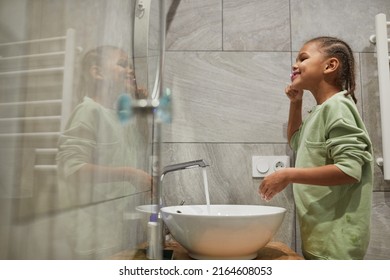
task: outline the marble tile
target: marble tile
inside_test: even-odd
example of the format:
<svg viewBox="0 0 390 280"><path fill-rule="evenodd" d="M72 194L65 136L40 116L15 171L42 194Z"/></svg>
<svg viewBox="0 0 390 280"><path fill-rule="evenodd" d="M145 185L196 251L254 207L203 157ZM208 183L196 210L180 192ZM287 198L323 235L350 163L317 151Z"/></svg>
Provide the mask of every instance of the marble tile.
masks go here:
<svg viewBox="0 0 390 280"><path fill-rule="evenodd" d="M281 240L294 247L295 225L294 219L295 211L294 204L292 198L291 186L288 187L271 201L267 203L261 200L257 193L261 180L252 178L251 167L252 155L290 155L291 151L286 144L219 144L205 143L201 144L189 143L165 143L163 146L163 166L167 165L199 159L203 159L211 165L206 169L210 201L211 204L242 204L269 205L285 207L288 210L281 228L275 238ZM177 205L183 200L188 204L205 204L206 202L202 170L195 168L169 173L165 176L162 184L164 201L166 205Z"/></svg>
<svg viewBox="0 0 390 280"><path fill-rule="evenodd" d="M198 1L186 0L171 0L167 2L167 25L168 31L166 37L166 50L222 50L222 0L202 0Z"/></svg>
<svg viewBox="0 0 390 280"><path fill-rule="evenodd" d="M336 0L323 1L319 0L291 0L291 28L292 50L298 51L303 42L311 38L324 35L340 37L350 43L352 48L356 52L374 52L374 47L369 41L369 37L375 33L375 15L379 13L386 13L390 16L390 2L387 0L381 0L369 1L361 0L357 1L353 0L346 0L342 1Z"/></svg>
<svg viewBox="0 0 390 280"><path fill-rule="evenodd" d="M374 192L373 197L372 219L371 224L371 237L369 247L365 259L371 259L378 260L382 259L389 260L390 258L390 192Z"/></svg>
<svg viewBox="0 0 390 280"><path fill-rule="evenodd" d="M361 69L362 91L362 99L364 115L364 119L372 141L374 150L374 159L382 156L382 143L381 122L380 109L379 88L377 70L377 61L376 56L372 53L360 53L361 61ZM390 190L390 181L383 181L383 173L380 167L375 164L374 185L375 191L383 190L387 191Z"/></svg>
<svg viewBox="0 0 390 280"><path fill-rule="evenodd" d="M172 89L173 107L173 120L172 125L165 128L163 141L176 142L287 142L284 127L287 120L289 103L284 93L284 88L289 79L291 57L289 53L225 52L168 52L166 56L165 75L166 79L165 86Z"/></svg>
<svg viewBox="0 0 390 280"><path fill-rule="evenodd" d="M246 0L242 1L230 0L223 0L223 50L268 51L290 51L290 21L289 0L266 0L260 1Z"/></svg>

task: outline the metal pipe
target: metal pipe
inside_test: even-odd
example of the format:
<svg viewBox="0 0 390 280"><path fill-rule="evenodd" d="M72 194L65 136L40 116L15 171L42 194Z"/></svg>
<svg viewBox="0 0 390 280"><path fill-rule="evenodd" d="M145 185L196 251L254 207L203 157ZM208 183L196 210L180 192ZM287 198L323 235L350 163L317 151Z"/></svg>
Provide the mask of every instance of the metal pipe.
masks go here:
<svg viewBox="0 0 390 280"><path fill-rule="evenodd" d="M156 230L155 235L158 237L153 244L148 245L154 247L152 251L154 255L148 256L152 259L160 260L163 259L163 253L165 240L164 231L163 220L161 216L160 210L161 206L160 203L162 183L160 179L162 170L161 169L161 159L162 153L161 149L162 125L161 120L155 116L155 148L154 153L157 157L156 172L156 176L153 177L153 187L154 191L153 196L154 202L157 206L157 211L158 215L157 219L158 225L154 230ZM165 0L159 1L159 9L160 31L159 35L160 47L160 61L158 69L158 75L157 79L159 80L158 87L159 92L158 96L152 96L153 99L158 99L163 93L163 73L164 61L163 59L165 51L165 26L166 22L165 5Z"/></svg>

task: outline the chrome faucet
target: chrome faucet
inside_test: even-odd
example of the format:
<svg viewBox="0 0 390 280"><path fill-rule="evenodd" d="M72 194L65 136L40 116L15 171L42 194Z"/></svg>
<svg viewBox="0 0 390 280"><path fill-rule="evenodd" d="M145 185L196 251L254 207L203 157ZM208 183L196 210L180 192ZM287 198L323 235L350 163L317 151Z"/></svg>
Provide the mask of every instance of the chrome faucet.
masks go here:
<svg viewBox="0 0 390 280"><path fill-rule="evenodd" d="M194 168L199 167L203 168L209 166L203 159L201 159L199 160L191 161L187 162L170 165L163 168L162 173L160 180L162 182L163 179L166 174L170 172L186 169Z"/></svg>
<svg viewBox="0 0 390 280"><path fill-rule="evenodd" d="M162 259L165 240L165 232L162 219L160 210L163 206L162 199L162 182L166 174L175 171L193 168L204 168L210 165L202 159L198 160L169 165L163 168L162 172L160 179L160 189L158 192L158 215L159 227L155 229L158 231L156 236L160 236L160 238L156 238L153 243L148 245L152 247L150 251L153 254L148 257L151 259ZM183 202L180 204L184 204Z"/></svg>
<svg viewBox="0 0 390 280"><path fill-rule="evenodd" d="M197 160L186 162L169 165L163 168L161 177L160 178L160 186L162 186L162 182L164 178L164 176L168 173L180 170L195 168L199 167L200 168L204 168L208 166L210 166L203 159ZM163 205L162 193L161 188L158 193L159 197L158 198L159 206L158 210L159 209L164 206Z"/></svg>

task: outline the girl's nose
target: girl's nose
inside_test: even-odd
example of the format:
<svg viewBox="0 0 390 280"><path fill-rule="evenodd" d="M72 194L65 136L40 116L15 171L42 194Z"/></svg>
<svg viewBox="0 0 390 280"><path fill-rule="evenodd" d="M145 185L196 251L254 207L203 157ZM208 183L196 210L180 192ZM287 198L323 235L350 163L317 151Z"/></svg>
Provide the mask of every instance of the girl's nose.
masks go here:
<svg viewBox="0 0 390 280"><path fill-rule="evenodd" d="M298 68L298 67L296 63L294 65L293 63L292 70L293 72L299 69Z"/></svg>
<svg viewBox="0 0 390 280"><path fill-rule="evenodd" d="M134 75L134 69L130 66L128 66L126 70L129 75Z"/></svg>

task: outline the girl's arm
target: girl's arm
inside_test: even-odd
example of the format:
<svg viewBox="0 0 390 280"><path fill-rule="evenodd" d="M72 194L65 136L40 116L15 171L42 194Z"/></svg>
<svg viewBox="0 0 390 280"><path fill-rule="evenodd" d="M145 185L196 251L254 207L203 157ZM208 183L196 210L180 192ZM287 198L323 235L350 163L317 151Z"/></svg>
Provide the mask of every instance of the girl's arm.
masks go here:
<svg viewBox="0 0 390 280"><path fill-rule="evenodd" d="M87 163L82 166L73 176L78 179L80 183L92 182L97 183L119 182L123 181L136 182L142 186L150 186L152 178L148 173L142 170L131 167L121 167L101 166Z"/></svg>
<svg viewBox="0 0 390 280"><path fill-rule="evenodd" d="M306 168L286 168L273 173L265 177L259 188L259 192L262 198L269 201L275 195L287 187L288 184L295 183L323 186L331 186L356 183L357 181L355 178L351 177L342 171L335 165L325 165L325 166Z"/></svg>
<svg viewBox="0 0 390 280"><path fill-rule="evenodd" d="M287 131L288 141L290 144L290 141L293 135L299 128L302 122L302 104L303 90L299 90L293 89L290 85L286 87L285 92L288 97L290 100L290 104L289 117Z"/></svg>
<svg viewBox="0 0 390 280"><path fill-rule="evenodd" d="M286 175L291 183L295 183L316 185L331 186L345 184L350 184L358 182L356 179L348 175L342 171L336 165L331 164L327 165L318 167L306 168L290 168L286 169Z"/></svg>

